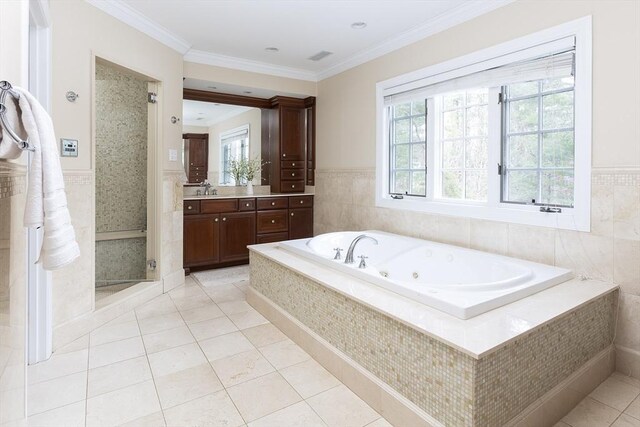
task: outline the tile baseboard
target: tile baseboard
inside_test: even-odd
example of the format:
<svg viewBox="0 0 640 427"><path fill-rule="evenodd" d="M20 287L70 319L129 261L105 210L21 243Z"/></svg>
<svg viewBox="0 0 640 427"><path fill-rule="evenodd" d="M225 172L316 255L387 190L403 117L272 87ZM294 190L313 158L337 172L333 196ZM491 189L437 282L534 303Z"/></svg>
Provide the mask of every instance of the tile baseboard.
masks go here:
<svg viewBox="0 0 640 427"><path fill-rule="evenodd" d="M616 345L615 351L616 357L616 370L624 374L640 380L640 352L622 346Z"/></svg>

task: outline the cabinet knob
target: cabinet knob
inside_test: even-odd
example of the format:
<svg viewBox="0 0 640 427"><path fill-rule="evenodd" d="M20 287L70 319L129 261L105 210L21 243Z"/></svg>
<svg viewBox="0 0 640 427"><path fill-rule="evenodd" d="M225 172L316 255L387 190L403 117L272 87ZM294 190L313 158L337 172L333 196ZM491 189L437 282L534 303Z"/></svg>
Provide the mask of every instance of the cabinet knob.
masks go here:
<svg viewBox="0 0 640 427"><path fill-rule="evenodd" d="M218 222L219 220L220 219L216 218L215 217L214 222Z"/></svg>
<svg viewBox="0 0 640 427"><path fill-rule="evenodd" d="M294 163L292 163L292 167L295 167L296 164Z"/></svg>
<svg viewBox="0 0 640 427"><path fill-rule="evenodd" d="M275 202L271 202L271 206L275 206Z"/></svg>
<svg viewBox="0 0 640 427"><path fill-rule="evenodd" d="M248 207L250 206L250 203L246 203L245 206Z"/></svg>
<svg viewBox="0 0 640 427"><path fill-rule="evenodd" d="M294 215L293 211L290 215L293 217Z"/></svg>
<svg viewBox="0 0 640 427"><path fill-rule="evenodd" d="M299 203L302 204L305 202L302 200L301 199Z"/></svg>
<svg viewBox="0 0 640 427"><path fill-rule="evenodd" d="M295 184L292 184L291 187L293 190L295 188Z"/></svg>
<svg viewBox="0 0 640 427"><path fill-rule="evenodd" d="M226 221L226 217L224 217L223 216L222 221Z"/></svg>
<svg viewBox="0 0 640 427"><path fill-rule="evenodd" d="M193 166L194 164L195 163L191 163L189 164Z"/></svg>
<svg viewBox="0 0 640 427"><path fill-rule="evenodd" d="M295 177L295 173L291 173L291 176L294 177Z"/></svg>
<svg viewBox="0 0 640 427"><path fill-rule="evenodd" d="M190 204L187 208L188 210L192 210L193 208Z"/></svg>
<svg viewBox="0 0 640 427"><path fill-rule="evenodd" d="M271 222L273 224L275 224L276 220L275 222L275 219L272 219Z"/></svg>

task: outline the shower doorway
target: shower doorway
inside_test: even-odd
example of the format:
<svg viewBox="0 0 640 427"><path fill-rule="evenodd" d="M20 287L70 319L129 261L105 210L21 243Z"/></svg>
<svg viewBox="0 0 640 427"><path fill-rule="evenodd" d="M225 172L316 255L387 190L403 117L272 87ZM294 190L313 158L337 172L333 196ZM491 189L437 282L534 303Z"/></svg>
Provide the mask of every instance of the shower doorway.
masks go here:
<svg viewBox="0 0 640 427"><path fill-rule="evenodd" d="M96 232L95 251L95 282L96 308L112 300L107 298L118 292L140 283L156 280L155 247L155 216L156 172L155 151L157 105L155 96L157 83L148 77L96 57L95 68L95 215Z"/></svg>

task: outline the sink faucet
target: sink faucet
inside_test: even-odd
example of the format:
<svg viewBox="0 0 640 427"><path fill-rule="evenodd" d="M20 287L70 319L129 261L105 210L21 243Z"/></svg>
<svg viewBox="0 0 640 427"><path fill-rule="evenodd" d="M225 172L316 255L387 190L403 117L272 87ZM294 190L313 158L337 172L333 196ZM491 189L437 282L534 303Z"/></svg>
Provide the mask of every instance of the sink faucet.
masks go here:
<svg viewBox="0 0 640 427"><path fill-rule="evenodd" d="M210 190L211 184L207 182L200 184L205 187L204 195L210 195Z"/></svg>
<svg viewBox="0 0 640 427"><path fill-rule="evenodd" d="M344 263L347 264L352 264L354 263L353 254L356 246L359 241L363 239L369 239L373 241L377 246L378 242L375 238L363 234L358 236L357 236L352 242L349 247L346 255Z"/></svg>

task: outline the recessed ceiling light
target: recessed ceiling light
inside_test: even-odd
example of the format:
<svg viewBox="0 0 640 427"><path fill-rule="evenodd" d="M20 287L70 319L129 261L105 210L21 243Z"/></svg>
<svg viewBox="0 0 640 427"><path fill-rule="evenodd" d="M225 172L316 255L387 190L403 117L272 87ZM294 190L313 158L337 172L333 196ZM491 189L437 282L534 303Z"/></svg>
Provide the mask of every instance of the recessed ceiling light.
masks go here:
<svg viewBox="0 0 640 427"><path fill-rule="evenodd" d="M250 94L253 92L251 91L243 91L244 94Z"/></svg>
<svg viewBox="0 0 640 427"><path fill-rule="evenodd" d="M275 47L266 47L265 50L269 52L279 52L279 48Z"/></svg>
<svg viewBox="0 0 640 427"><path fill-rule="evenodd" d="M363 29L367 26L366 22L364 22L358 21L360 22L355 22L351 24L351 28L354 29Z"/></svg>
<svg viewBox="0 0 640 427"><path fill-rule="evenodd" d="M213 86L207 86L207 88L212 89L217 89L217 87Z"/></svg>

